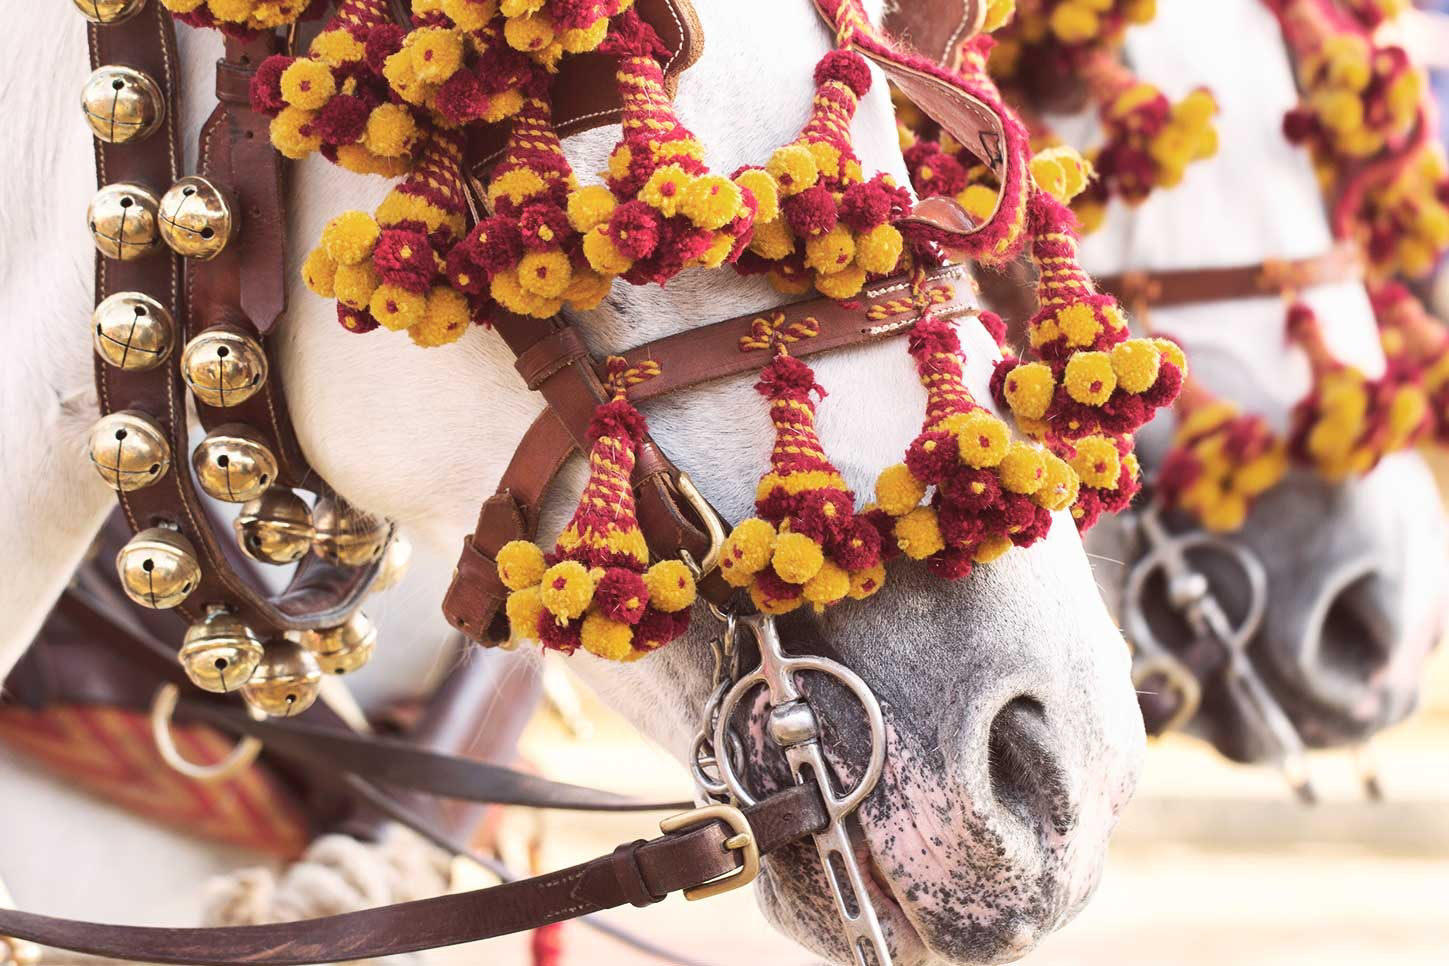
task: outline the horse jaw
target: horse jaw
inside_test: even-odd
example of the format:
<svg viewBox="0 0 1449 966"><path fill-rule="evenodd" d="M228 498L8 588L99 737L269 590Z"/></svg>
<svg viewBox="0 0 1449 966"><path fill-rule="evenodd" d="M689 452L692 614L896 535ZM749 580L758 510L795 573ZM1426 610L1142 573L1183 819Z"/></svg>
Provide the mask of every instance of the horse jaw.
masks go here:
<svg viewBox="0 0 1449 966"><path fill-rule="evenodd" d="M1449 570L1445 521L1423 458L1405 452L1385 461L1369 476L1335 486L1299 472L1259 502L1244 528L1230 537L1258 555L1268 570L1270 608L1252 652L1275 693L1310 746L1360 742L1413 708L1427 653L1444 621L1439 591ZM1117 211L1084 247L1084 261L1093 272L1244 264L1320 254L1332 244L1321 195L1306 154L1282 137L1281 118L1298 96L1277 22L1258 0L1226 0L1207 12L1200 4L1164 3L1154 24L1129 33L1128 54L1139 73L1177 98L1196 85L1208 85L1220 99L1220 156L1192 166L1182 187L1158 193L1133 212ZM1179 338L1188 350L1196 379L1245 410L1265 415L1279 433L1287 430L1291 407L1310 387L1309 369L1301 353L1283 353L1284 307L1278 298L1267 298L1152 310L1153 329ZM1383 361L1365 291L1357 283L1311 289L1303 298L1318 312L1335 353L1372 374L1382 371ZM1259 760L1269 752L1211 692L1199 727L1226 755L1243 760ZM1088 544L1105 558L1131 561L1136 549L1118 521L1106 521ZM1150 471L1170 442L1171 415L1145 429L1138 442ZM1100 571L1109 598L1119 596L1126 569L1113 566Z"/></svg>

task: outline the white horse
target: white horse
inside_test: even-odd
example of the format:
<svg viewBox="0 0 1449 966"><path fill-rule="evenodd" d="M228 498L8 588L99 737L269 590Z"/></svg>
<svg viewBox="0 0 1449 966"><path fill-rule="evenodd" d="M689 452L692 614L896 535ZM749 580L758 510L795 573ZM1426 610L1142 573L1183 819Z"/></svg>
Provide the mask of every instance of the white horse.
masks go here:
<svg viewBox="0 0 1449 966"><path fill-rule="evenodd" d="M1268 615L1251 652L1269 685L1310 747L1358 742L1407 715L1415 703L1426 657L1444 628L1447 531L1433 479L1418 453L1394 454L1368 476L1333 486L1298 470L1260 500L1245 526L1230 538L1260 557L1269 575ZM1260 0L1163 0L1155 23L1128 33L1127 57L1136 72L1175 99L1200 84L1211 88L1220 102L1218 157L1192 165L1182 186L1157 193L1137 210L1116 209L1083 247L1084 264L1094 273L1244 265L1323 254L1332 244L1322 196L1305 151L1288 143L1280 130L1283 116L1299 99L1280 26ZM1151 327L1183 341L1198 379L1213 392L1267 418L1278 432L1286 433L1291 407L1310 387L1309 367L1301 352L1285 349L1285 306L1278 297L1268 298L1153 309ZM1310 288L1302 296L1318 313L1335 354L1374 375L1385 365L1366 293L1359 282ZM1268 753L1231 719L1205 715L1196 726L1227 755L1248 761ZM1149 478L1170 440L1173 417L1164 414L1142 433L1139 444ZM1119 524L1107 522L1088 544L1104 556L1131 561L1135 550ZM1103 583L1120 585L1123 568L1101 567Z"/></svg>
<svg viewBox="0 0 1449 966"><path fill-rule="evenodd" d="M874 861L870 889L899 964L988 962L1019 957L1081 909L1098 881L1109 835L1136 782L1145 746L1123 642L1093 582L1080 542L1064 515L1048 539L948 586L910 566L896 567L886 589L871 603L783 623L788 647L830 653L862 674L885 705L889 734L887 774L863 810L864 849ZM95 411L88 330L92 254L81 214L94 187L90 143L74 109L74 93L87 72L81 21L33 5L14 12L0 49L12 75L13 130L0 149L20 202L0 207L0 311L8 322L0 407L1 610L0 670L14 662L113 500L86 462L85 437ZM383 334L360 338L337 327L330 306L293 282L280 367L300 438L313 466L353 503L401 522L426 551L453 553L542 401L524 391L499 340L479 328L451 348L421 351ZM696 0L708 41L703 58L681 81L677 107L720 171L762 159L796 133L811 104L810 71L830 40L808 0ZM918 431L925 397L901 343L890 343L827 355L815 363L823 384L840 388L820 409L820 434L848 480L862 493ZM678 394L646 408L656 436L727 517L746 517L771 438L767 413L746 377ZM709 687L708 618L701 612L694 635L628 667L577 656L574 666L615 706L684 761ZM760 281L701 271L681 276L665 290L618 287L603 307L580 320L595 351L618 351L702 322L777 306L782 298ZM796 847L769 861L756 889L768 914L781 929L822 956L845 958L829 894L813 851ZM296 168L290 241L293 270L332 214L379 203L387 186L310 159ZM906 180L885 83L879 76L854 125L865 165ZM209 101L217 39L183 30L184 140L192 144ZM987 334L969 322L961 327L970 359L969 384L982 401L996 350ZM565 147L579 172L600 171L617 130L573 137ZM575 464L544 523L556 531L583 484ZM823 716L846 727L853 723L854 705L821 701Z"/></svg>

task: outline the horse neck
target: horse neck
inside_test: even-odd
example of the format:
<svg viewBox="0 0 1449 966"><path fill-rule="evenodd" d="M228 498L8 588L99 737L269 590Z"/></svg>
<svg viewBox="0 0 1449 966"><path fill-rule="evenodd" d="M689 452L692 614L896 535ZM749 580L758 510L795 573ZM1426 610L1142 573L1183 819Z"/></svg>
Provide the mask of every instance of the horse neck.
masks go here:
<svg viewBox="0 0 1449 966"><path fill-rule="evenodd" d="M1301 258L1324 254L1333 244L1323 196L1306 150L1288 143L1282 132L1282 116L1299 101L1293 69L1276 20L1260 0L1221 0L1213 5L1179 0L1161 5L1155 23L1128 33L1127 55L1135 71L1176 101L1194 87L1208 86L1218 99L1220 147L1217 157L1190 166L1184 183L1175 188L1158 191L1137 209L1112 211L1105 226L1082 246L1085 264L1093 273L1250 265L1268 260ZM1283 422L1288 407L1309 388L1308 367L1298 352L1284 359L1285 317L1281 300L1275 297L1153 311L1152 326L1183 341L1194 358L1196 372L1210 388ZM1373 373L1384 365L1371 310L1362 284L1350 283L1315 288L1303 296L1317 311L1331 347L1342 357ZM1244 386L1245 371L1254 386Z"/></svg>

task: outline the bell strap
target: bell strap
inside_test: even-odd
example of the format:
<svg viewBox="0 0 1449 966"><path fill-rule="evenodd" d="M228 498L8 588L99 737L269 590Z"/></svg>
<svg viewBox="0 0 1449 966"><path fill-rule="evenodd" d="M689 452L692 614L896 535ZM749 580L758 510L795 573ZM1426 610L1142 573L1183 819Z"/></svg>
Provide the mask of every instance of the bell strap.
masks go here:
<svg viewBox="0 0 1449 966"><path fill-rule="evenodd" d="M817 786L812 782L789 787L742 811L749 832L742 834L729 815L705 808L680 817L681 824L658 838L625 843L610 853L563 870L489 888L310 920L238 927L190 928L142 927L87 922L0 909L0 935L97 956L154 963L216 965L243 963L282 966L379 958L497 937L628 904L642 907L661 901L670 893L689 890L737 873L750 862L824 829L831 823Z"/></svg>
<svg viewBox="0 0 1449 966"><path fill-rule="evenodd" d="M577 329L557 319L551 331L536 321L505 317L496 327L517 356L516 365L527 386L542 392L549 405L524 434L493 496L484 502L474 532L465 538L459 562L442 607L449 623L474 641L494 645L509 639L500 611L508 592L497 575L496 555L507 542L535 537L543 498L570 454L587 449L587 429L597 403L605 401L600 368ZM638 403L703 383L756 371L761 364L755 353L741 351L741 342L764 320L778 329L809 322L818 334L792 345L791 352L800 358L905 334L926 314L949 320L971 313L972 280L963 265L929 270L918 284L904 274L873 283L847 306L824 296L691 329L623 353L630 366L653 360L660 374L628 389L628 398ZM699 518L714 513L651 439L642 442L634 476L641 528L656 557L678 557L681 549L702 563L712 543ZM704 598L722 606L732 591L715 572L707 572L699 585Z"/></svg>
<svg viewBox="0 0 1449 966"><path fill-rule="evenodd" d="M1300 259L1270 259L1253 265L1213 268L1180 269L1157 271L1131 271L1095 278L1100 290L1113 295L1135 311L1231 300L1239 300L1289 294L1319 286L1363 280L1363 265L1355 245L1343 241L1324 253Z"/></svg>

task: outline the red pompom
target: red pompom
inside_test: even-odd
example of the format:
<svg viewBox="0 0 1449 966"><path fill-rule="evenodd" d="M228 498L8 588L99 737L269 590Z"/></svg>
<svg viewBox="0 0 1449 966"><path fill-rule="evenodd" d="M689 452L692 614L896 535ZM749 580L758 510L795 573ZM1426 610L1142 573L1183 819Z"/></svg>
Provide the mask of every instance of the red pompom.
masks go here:
<svg viewBox="0 0 1449 966"><path fill-rule="evenodd" d="M645 419L631 403L624 399L618 399L599 405L596 409L589 427L588 436L591 442L605 436L626 440L631 444L636 443L647 431Z"/></svg>
<svg viewBox="0 0 1449 966"><path fill-rule="evenodd" d="M280 83L281 74L297 59L283 55L272 55L263 60L254 74L249 87L250 102L254 111L270 116L278 113L287 105L281 94Z"/></svg>
<svg viewBox="0 0 1449 966"><path fill-rule="evenodd" d="M837 565L848 571L855 572L875 566L881 559L881 535L874 523L855 515L841 534L827 546L828 555Z"/></svg>
<svg viewBox="0 0 1449 966"><path fill-rule="evenodd" d="M565 211L552 204L530 204L524 208L519 223L523 247L531 251L540 252L558 249L565 241L572 238L574 234Z"/></svg>
<svg viewBox="0 0 1449 966"><path fill-rule="evenodd" d="M561 624L545 609L539 615L537 631L540 642L544 648L559 651L567 655L572 653L580 646L582 621L576 620Z"/></svg>
<svg viewBox="0 0 1449 966"><path fill-rule="evenodd" d="M366 127L370 109L360 98L346 94L339 94L332 97L317 113L311 125L325 143L335 145L353 144L360 140Z"/></svg>
<svg viewBox="0 0 1449 966"><path fill-rule="evenodd" d="M613 620L629 624L637 624L644 615L649 599L648 589L642 576L634 571L620 567L614 567L607 570L595 589L594 602L605 615Z"/></svg>
<svg viewBox="0 0 1449 966"><path fill-rule="evenodd" d="M977 316L978 321L991 337L998 347L1003 347L1006 341L1007 327L1005 322L997 313L982 310Z"/></svg>
<svg viewBox="0 0 1449 966"><path fill-rule="evenodd" d="M619 251L628 257L636 260L646 258L653 253L660 240L660 217L647 203L635 200L619 205L611 214L605 233Z"/></svg>
<svg viewBox="0 0 1449 966"><path fill-rule="evenodd" d="M353 333L366 333L379 328L379 324L367 309L358 310L350 308L340 303L336 304L338 322L344 328Z"/></svg>
<svg viewBox="0 0 1449 966"><path fill-rule="evenodd" d="M599 48L601 52L620 57L653 57L661 60L669 55L669 51L653 28L640 17L635 10L631 9L615 19L608 35Z"/></svg>
<svg viewBox="0 0 1449 966"><path fill-rule="evenodd" d="M887 222L891 217L893 206L893 198L886 186L874 181L851 184L845 189L839 208L839 219L855 232L864 232Z"/></svg>
<svg viewBox="0 0 1449 966"><path fill-rule="evenodd" d="M870 70L864 58L856 52L836 49L826 54L817 65L814 72L814 80L817 87L831 81L837 81L849 87L857 97L862 97L869 92L873 81Z"/></svg>
<svg viewBox="0 0 1449 966"><path fill-rule="evenodd" d="M420 294L427 292L435 272L435 261L432 247L427 236L421 232L391 228L383 231L374 250L373 263L383 281Z"/></svg>
<svg viewBox="0 0 1449 966"><path fill-rule="evenodd" d="M784 200L783 211L788 224L799 236L811 236L825 233L834 228L838 220L837 206L831 192L823 185L817 184Z"/></svg>
<svg viewBox="0 0 1449 966"><path fill-rule="evenodd" d="M951 580L965 579L972 572L973 564L970 552L960 549L948 548L933 555L927 559L927 568L930 573L942 579Z"/></svg>
<svg viewBox="0 0 1449 966"><path fill-rule="evenodd" d="M460 126L480 118L488 109L490 100L475 74L466 69L457 71L443 83L436 94L435 107L449 122Z"/></svg>
<svg viewBox="0 0 1449 966"><path fill-rule="evenodd" d="M955 438L948 431L933 431L920 434L910 445L905 456L905 463L913 475L928 484L941 483L959 464L959 451Z"/></svg>
<svg viewBox="0 0 1449 966"><path fill-rule="evenodd" d="M372 28L364 40L364 56L367 66L380 75L388 57L401 50L405 33L402 27L394 23L385 23Z"/></svg>
<svg viewBox="0 0 1449 966"><path fill-rule="evenodd" d="M794 398L805 401L813 390L822 398L826 395L824 389L816 383L814 371L801 360L792 356L776 355L762 372L760 380L755 386L756 390L767 398Z"/></svg>

